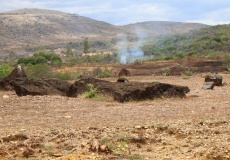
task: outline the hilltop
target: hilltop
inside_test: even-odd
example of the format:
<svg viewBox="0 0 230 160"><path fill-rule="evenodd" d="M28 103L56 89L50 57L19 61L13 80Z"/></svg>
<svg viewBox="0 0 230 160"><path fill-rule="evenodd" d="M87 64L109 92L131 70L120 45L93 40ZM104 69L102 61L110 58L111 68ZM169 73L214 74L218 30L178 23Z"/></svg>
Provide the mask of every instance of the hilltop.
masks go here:
<svg viewBox="0 0 230 160"><path fill-rule="evenodd" d="M86 37L93 41L104 41L108 42L111 50L116 44L119 34L124 34L132 40L136 40L140 38L139 36L142 36L142 38L151 37L162 35L167 35L174 34L185 33L192 30L196 30L207 26L207 25L192 23L168 22L145 22L133 24L122 26L116 26L105 22L99 21L85 17L75 14L71 14L58 11L49 10L41 9L21 9L12 11L0 13L0 46L1 50L8 50L27 49L33 47L39 46L60 45L64 45L70 42L78 42L82 41Z"/></svg>

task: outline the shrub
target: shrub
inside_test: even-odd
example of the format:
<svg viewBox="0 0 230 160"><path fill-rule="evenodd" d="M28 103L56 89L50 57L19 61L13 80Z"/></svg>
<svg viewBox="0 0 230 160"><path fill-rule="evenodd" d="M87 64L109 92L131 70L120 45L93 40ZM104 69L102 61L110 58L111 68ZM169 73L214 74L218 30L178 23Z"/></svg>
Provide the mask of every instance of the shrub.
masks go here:
<svg viewBox="0 0 230 160"><path fill-rule="evenodd" d="M174 56L170 55L168 56L167 56L163 59L166 60L173 60L174 58Z"/></svg>
<svg viewBox="0 0 230 160"><path fill-rule="evenodd" d="M99 67L95 68L92 72L93 76L96 77L101 77L102 73L103 73L101 68Z"/></svg>
<svg viewBox="0 0 230 160"><path fill-rule="evenodd" d="M230 70L230 55L225 55L223 58L224 65L226 66L227 70Z"/></svg>
<svg viewBox="0 0 230 160"><path fill-rule="evenodd" d="M102 73L102 78L110 77L110 71L107 69L105 69Z"/></svg>
<svg viewBox="0 0 230 160"><path fill-rule="evenodd" d="M91 98L95 97L97 92L97 88L95 88L93 84L89 83L88 85L87 83L87 89L88 87L89 91L84 92L85 97L87 98Z"/></svg>
<svg viewBox="0 0 230 160"><path fill-rule="evenodd" d="M162 75L169 76L170 68L166 67L167 68L162 68Z"/></svg>
<svg viewBox="0 0 230 160"><path fill-rule="evenodd" d="M176 55L175 53L175 57L181 59L185 57L185 54L181 53L177 53Z"/></svg>
<svg viewBox="0 0 230 160"><path fill-rule="evenodd" d="M17 62L17 64L26 64L24 65L33 64L31 65L39 64L43 64L48 62L49 61L52 63L50 64L56 65L60 65L62 63L61 58L57 55L56 54L43 51L37 51L37 53L36 51L32 57L25 58L24 56L24 58L20 58Z"/></svg>
<svg viewBox="0 0 230 160"><path fill-rule="evenodd" d="M51 78L52 76L52 72L51 68L47 65L43 65L39 64L33 65L30 64L26 66L25 69L26 74L30 77L37 78L42 78L46 77L47 78Z"/></svg>
<svg viewBox="0 0 230 160"><path fill-rule="evenodd" d="M52 74L54 75L53 76L56 78L63 80L74 80L78 78L81 74L80 72L56 72Z"/></svg>
<svg viewBox="0 0 230 160"><path fill-rule="evenodd" d="M188 76L192 76L193 72L189 69L188 69L186 70L185 71L185 75Z"/></svg>
<svg viewBox="0 0 230 160"><path fill-rule="evenodd" d="M1 65L0 66L0 77L6 77L10 72L10 66L7 64L3 64Z"/></svg>

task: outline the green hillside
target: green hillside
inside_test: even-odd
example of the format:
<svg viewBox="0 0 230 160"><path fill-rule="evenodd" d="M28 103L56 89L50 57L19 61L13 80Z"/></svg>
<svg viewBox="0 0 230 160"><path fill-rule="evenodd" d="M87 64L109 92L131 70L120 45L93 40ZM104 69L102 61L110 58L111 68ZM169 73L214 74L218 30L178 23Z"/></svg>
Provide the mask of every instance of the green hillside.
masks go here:
<svg viewBox="0 0 230 160"><path fill-rule="evenodd" d="M230 26L229 24L227 25L219 25L210 27L206 27L199 30L194 31L190 31L189 33L177 35L170 36L166 36L158 37L157 41L156 39L147 42L142 46L142 50L143 50L146 56L151 56L155 59L162 59L167 58L165 59L181 58L185 57L187 55L193 55L196 57L200 58L204 57L209 58L218 58L230 53Z"/></svg>

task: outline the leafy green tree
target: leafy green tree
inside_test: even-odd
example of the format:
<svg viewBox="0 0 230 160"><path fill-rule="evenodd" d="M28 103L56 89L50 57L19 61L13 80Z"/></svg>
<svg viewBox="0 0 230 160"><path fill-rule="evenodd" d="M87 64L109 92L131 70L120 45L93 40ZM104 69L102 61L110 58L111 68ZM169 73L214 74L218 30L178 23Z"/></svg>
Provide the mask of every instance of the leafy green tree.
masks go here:
<svg viewBox="0 0 230 160"><path fill-rule="evenodd" d="M83 51L84 53L88 53L89 47L89 45L88 38L85 38L83 42Z"/></svg>

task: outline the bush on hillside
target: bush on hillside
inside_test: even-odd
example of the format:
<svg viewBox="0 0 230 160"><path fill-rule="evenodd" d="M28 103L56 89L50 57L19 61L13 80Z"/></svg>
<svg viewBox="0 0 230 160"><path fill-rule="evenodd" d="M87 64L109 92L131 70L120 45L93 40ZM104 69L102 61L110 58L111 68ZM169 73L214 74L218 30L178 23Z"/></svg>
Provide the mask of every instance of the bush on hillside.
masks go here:
<svg viewBox="0 0 230 160"><path fill-rule="evenodd" d="M0 66L0 77L5 77L10 74L10 66L7 64L3 64L1 65Z"/></svg>
<svg viewBox="0 0 230 160"><path fill-rule="evenodd" d="M52 72L51 68L47 65L38 64L32 65L33 64L29 64L24 68L26 73L29 77L36 78L51 78L52 76Z"/></svg>
<svg viewBox="0 0 230 160"><path fill-rule="evenodd" d="M39 64L44 64L48 62L48 61L52 63L50 64L56 65L60 65L62 63L61 58L57 55L56 54L43 51L37 51L37 53L36 51L32 57L26 57L20 58L17 62L17 64L22 64L26 65L30 64L34 65Z"/></svg>

